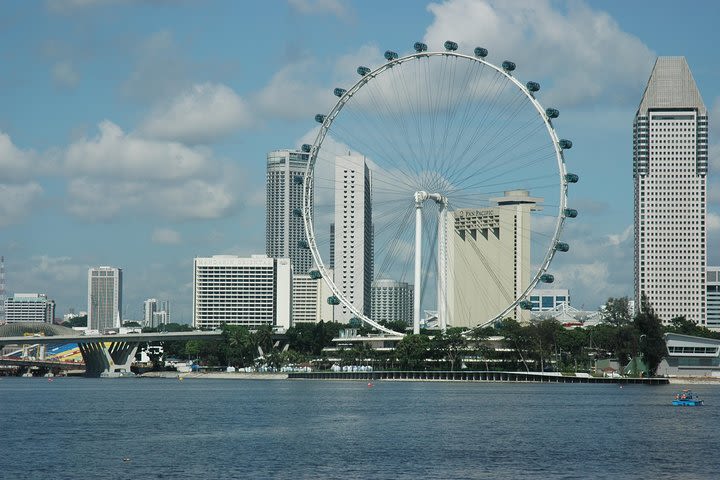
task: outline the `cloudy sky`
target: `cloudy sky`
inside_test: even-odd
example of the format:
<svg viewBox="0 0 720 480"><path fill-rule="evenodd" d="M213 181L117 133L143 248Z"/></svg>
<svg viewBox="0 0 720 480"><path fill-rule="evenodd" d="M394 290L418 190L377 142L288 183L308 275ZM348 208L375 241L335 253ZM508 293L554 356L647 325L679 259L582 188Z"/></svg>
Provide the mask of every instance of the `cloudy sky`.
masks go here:
<svg viewBox="0 0 720 480"><path fill-rule="evenodd" d="M720 65L716 34L720 3L695 1L681 8L677 1L639 0L634 2L449 0L443 3L321 0L277 0L265 2L129 0L9 0L0 7L0 255L5 255L7 292L42 292L57 300L57 314L86 309L88 266L107 265L123 267L125 318L140 318L143 299L154 296L172 301L174 321L190 322L192 257L226 253L245 255L264 252L264 176L267 151L296 147L314 126L313 114L329 110L335 99L332 88L345 85L358 65L379 66L385 49L408 53L419 39L438 50L446 39L455 40L466 54L479 44L490 51L489 61L514 60L517 78L542 82L541 102L562 111L555 125L560 135L575 142L566 160L581 179L569 202L581 212L562 236L573 248L552 264L557 286L570 288L574 305L595 308L610 296L632 295L632 120L656 55L685 55L711 115L711 146L709 263L720 264L718 241L720 234L720 145Z"/></svg>

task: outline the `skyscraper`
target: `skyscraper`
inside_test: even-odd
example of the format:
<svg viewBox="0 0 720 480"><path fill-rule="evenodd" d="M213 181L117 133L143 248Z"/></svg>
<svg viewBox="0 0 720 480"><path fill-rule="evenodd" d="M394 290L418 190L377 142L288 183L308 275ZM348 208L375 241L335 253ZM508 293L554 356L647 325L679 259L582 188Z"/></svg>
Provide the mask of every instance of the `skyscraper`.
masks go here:
<svg viewBox="0 0 720 480"><path fill-rule="evenodd" d="M90 330L102 331L113 328L121 327L122 311L122 269L106 266L89 268L88 275L88 326Z"/></svg>
<svg viewBox="0 0 720 480"><path fill-rule="evenodd" d="M143 323L145 327L155 327L154 319L154 315L157 311L157 301L155 298L151 298L144 301L143 308L144 314L143 319Z"/></svg>
<svg viewBox="0 0 720 480"><path fill-rule="evenodd" d="M397 321L411 325L413 320L413 285L389 279L381 279L373 282L372 287L371 318L376 321L396 322Z"/></svg>
<svg viewBox="0 0 720 480"><path fill-rule="evenodd" d="M266 212L266 253L269 258L289 258L295 274L305 274L312 268L312 258L310 250L299 246L299 242L304 242L306 238L304 225L301 211L303 204L303 186L309 155L300 151L284 150L268 152L267 159L266 192L267 201Z"/></svg>
<svg viewBox="0 0 720 480"><path fill-rule="evenodd" d="M633 129L634 225L635 234L634 255L634 290L637 306L643 293L664 324L681 315L703 326L706 322L706 179L708 169L708 117L706 108L684 57L659 57L656 61L634 120Z"/></svg>
<svg viewBox="0 0 720 480"><path fill-rule="evenodd" d="M364 315L370 316L371 292L373 273L373 244L371 176L364 157L348 155L336 157L335 169L334 236L333 260L335 284L352 304ZM335 321L348 322L354 315L343 305L338 305L335 311Z"/></svg>
<svg viewBox="0 0 720 480"><path fill-rule="evenodd" d="M530 245L531 241L531 212L541 208L542 198L530 197L527 190L506 191L503 197L492 199L498 206L487 208L466 208L448 212L446 225L448 242L447 258L450 274L448 278L447 291L448 325L455 327L472 327L499 314L519 296L529 284L531 271ZM529 312L517 308L512 316L519 321L529 320Z"/></svg>

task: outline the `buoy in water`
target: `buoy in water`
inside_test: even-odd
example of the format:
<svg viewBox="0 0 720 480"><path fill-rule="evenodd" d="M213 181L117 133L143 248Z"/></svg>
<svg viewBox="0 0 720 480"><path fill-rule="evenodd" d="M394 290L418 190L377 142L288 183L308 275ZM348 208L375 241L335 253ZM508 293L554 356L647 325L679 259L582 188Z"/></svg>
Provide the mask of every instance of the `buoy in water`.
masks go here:
<svg viewBox="0 0 720 480"><path fill-rule="evenodd" d="M370 382L366 385L370 388L374 386L375 385L371 382Z"/></svg>

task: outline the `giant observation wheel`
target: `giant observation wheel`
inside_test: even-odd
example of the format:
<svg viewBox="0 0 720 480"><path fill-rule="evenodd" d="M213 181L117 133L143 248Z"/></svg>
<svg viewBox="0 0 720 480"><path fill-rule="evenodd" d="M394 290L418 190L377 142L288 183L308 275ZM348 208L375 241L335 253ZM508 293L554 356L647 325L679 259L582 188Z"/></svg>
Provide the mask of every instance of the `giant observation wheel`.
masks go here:
<svg viewBox="0 0 720 480"><path fill-rule="evenodd" d="M578 182L578 176L567 172L563 152L573 146L571 141L558 138L552 123L559 115L557 108L543 108L536 97L541 85L535 82L522 83L514 75L516 65L508 60L497 66L487 60L488 50L477 47L471 55L458 52L458 45L448 40L443 51L429 51L424 43L415 43L414 52L403 56L391 51L385 52L385 63L375 68L357 67L359 77L352 87L333 90L338 99L329 113L315 115L319 127L314 143L301 145L309 157L305 177L294 178L303 185L303 208L294 212L303 218L307 239L298 245L311 251L315 266L310 276L324 278L330 293L326 302L336 311L336 321L357 320L387 333L397 333L381 324L381 320L407 318L408 291L412 297L412 322L417 333L421 319L434 318L442 330L448 326L477 327L508 316L521 319L532 306L529 294L538 283L553 283L554 277L547 271L556 252L568 252L569 245L559 240L565 220L576 216L578 211L567 207L568 184ZM383 285L392 285L392 299L384 298Z"/></svg>

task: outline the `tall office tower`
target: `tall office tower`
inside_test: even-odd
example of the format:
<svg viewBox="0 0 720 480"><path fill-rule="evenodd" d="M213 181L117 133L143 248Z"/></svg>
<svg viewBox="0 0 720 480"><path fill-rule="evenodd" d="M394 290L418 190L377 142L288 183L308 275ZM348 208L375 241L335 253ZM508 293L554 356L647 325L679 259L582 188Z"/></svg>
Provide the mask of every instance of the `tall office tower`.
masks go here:
<svg viewBox="0 0 720 480"><path fill-rule="evenodd" d="M369 316L371 312L371 291L373 275L373 244L371 175L364 157L350 155L336 157L335 170L334 235L333 263L335 284L354 306L365 315ZM346 323L354 316L344 305L338 305L335 309L335 321Z"/></svg>
<svg viewBox="0 0 720 480"><path fill-rule="evenodd" d="M659 57L655 64L633 123L634 225L635 233L634 256L634 288L637 307L643 293L664 324L676 317L683 316L701 325L706 325L706 177L708 170L708 117L706 108L684 57Z"/></svg>
<svg viewBox="0 0 720 480"><path fill-rule="evenodd" d="M170 304L169 300L162 300L159 301L157 313L162 320L163 324L171 323Z"/></svg>
<svg viewBox="0 0 720 480"><path fill-rule="evenodd" d="M720 330L720 266L707 266L707 290L706 303L707 307L706 316L706 325L708 329L716 330Z"/></svg>
<svg viewBox="0 0 720 480"><path fill-rule="evenodd" d="M55 309L55 301L49 300L45 294L31 293L20 293L8 298L4 302L7 323L29 322L46 323L53 324Z"/></svg>
<svg viewBox="0 0 720 480"><path fill-rule="evenodd" d="M106 266L90 268L88 272L88 329L102 332L107 329L117 328L121 327L122 311L122 269Z"/></svg>
<svg viewBox="0 0 720 480"><path fill-rule="evenodd" d="M541 208L537 204L542 202L541 198L530 197L527 190L506 191L504 197L492 199L498 206L480 209L466 208L448 212L446 227L448 271L447 296L448 325L455 327L472 327L497 315L515 300L529 284L531 261L530 253L531 235L531 222L530 213ZM529 311L519 309L508 315L519 321L529 321Z"/></svg>
<svg viewBox="0 0 720 480"><path fill-rule="evenodd" d="M401 321L411 326L413 318L413 285L403 282L387 279L381 279L373 282L372 286L371 307L371 318L376 321Z"/></svg>
<svg viewBox="0 0 720 480"><path fill-rule="evenodd" d="M193 285L193 327L198 328L217 328L223 323L230 325L240 325L252 328L265 325L289 328L291 319L291 301L292 273L289 259L270 258L264 255L254 255L249 258L230 255L220 255L211 257L194 258Z"/></svg>
<svg viewBox="0 0 720 480"><path fill-rule="evenodd" d="M143 316L143 326L148 327L155 327L154 319L153 315L157 312L157 301L155 298L151 298L144 301L143 308L144 315Z"/></svg>
<svg viewBox="0 0 720 480"><path fill-rule="evenodd" d="M310 250L303 248L298 244L306 241L306 237L303 219L301 213L303 202L303 186L309 154L298 151L284 150L268 152L267 159L266 192L267 201L266 210L266 256L273 258L289 258L295 274L306 274L312 267L312 256Z"/></svg>

